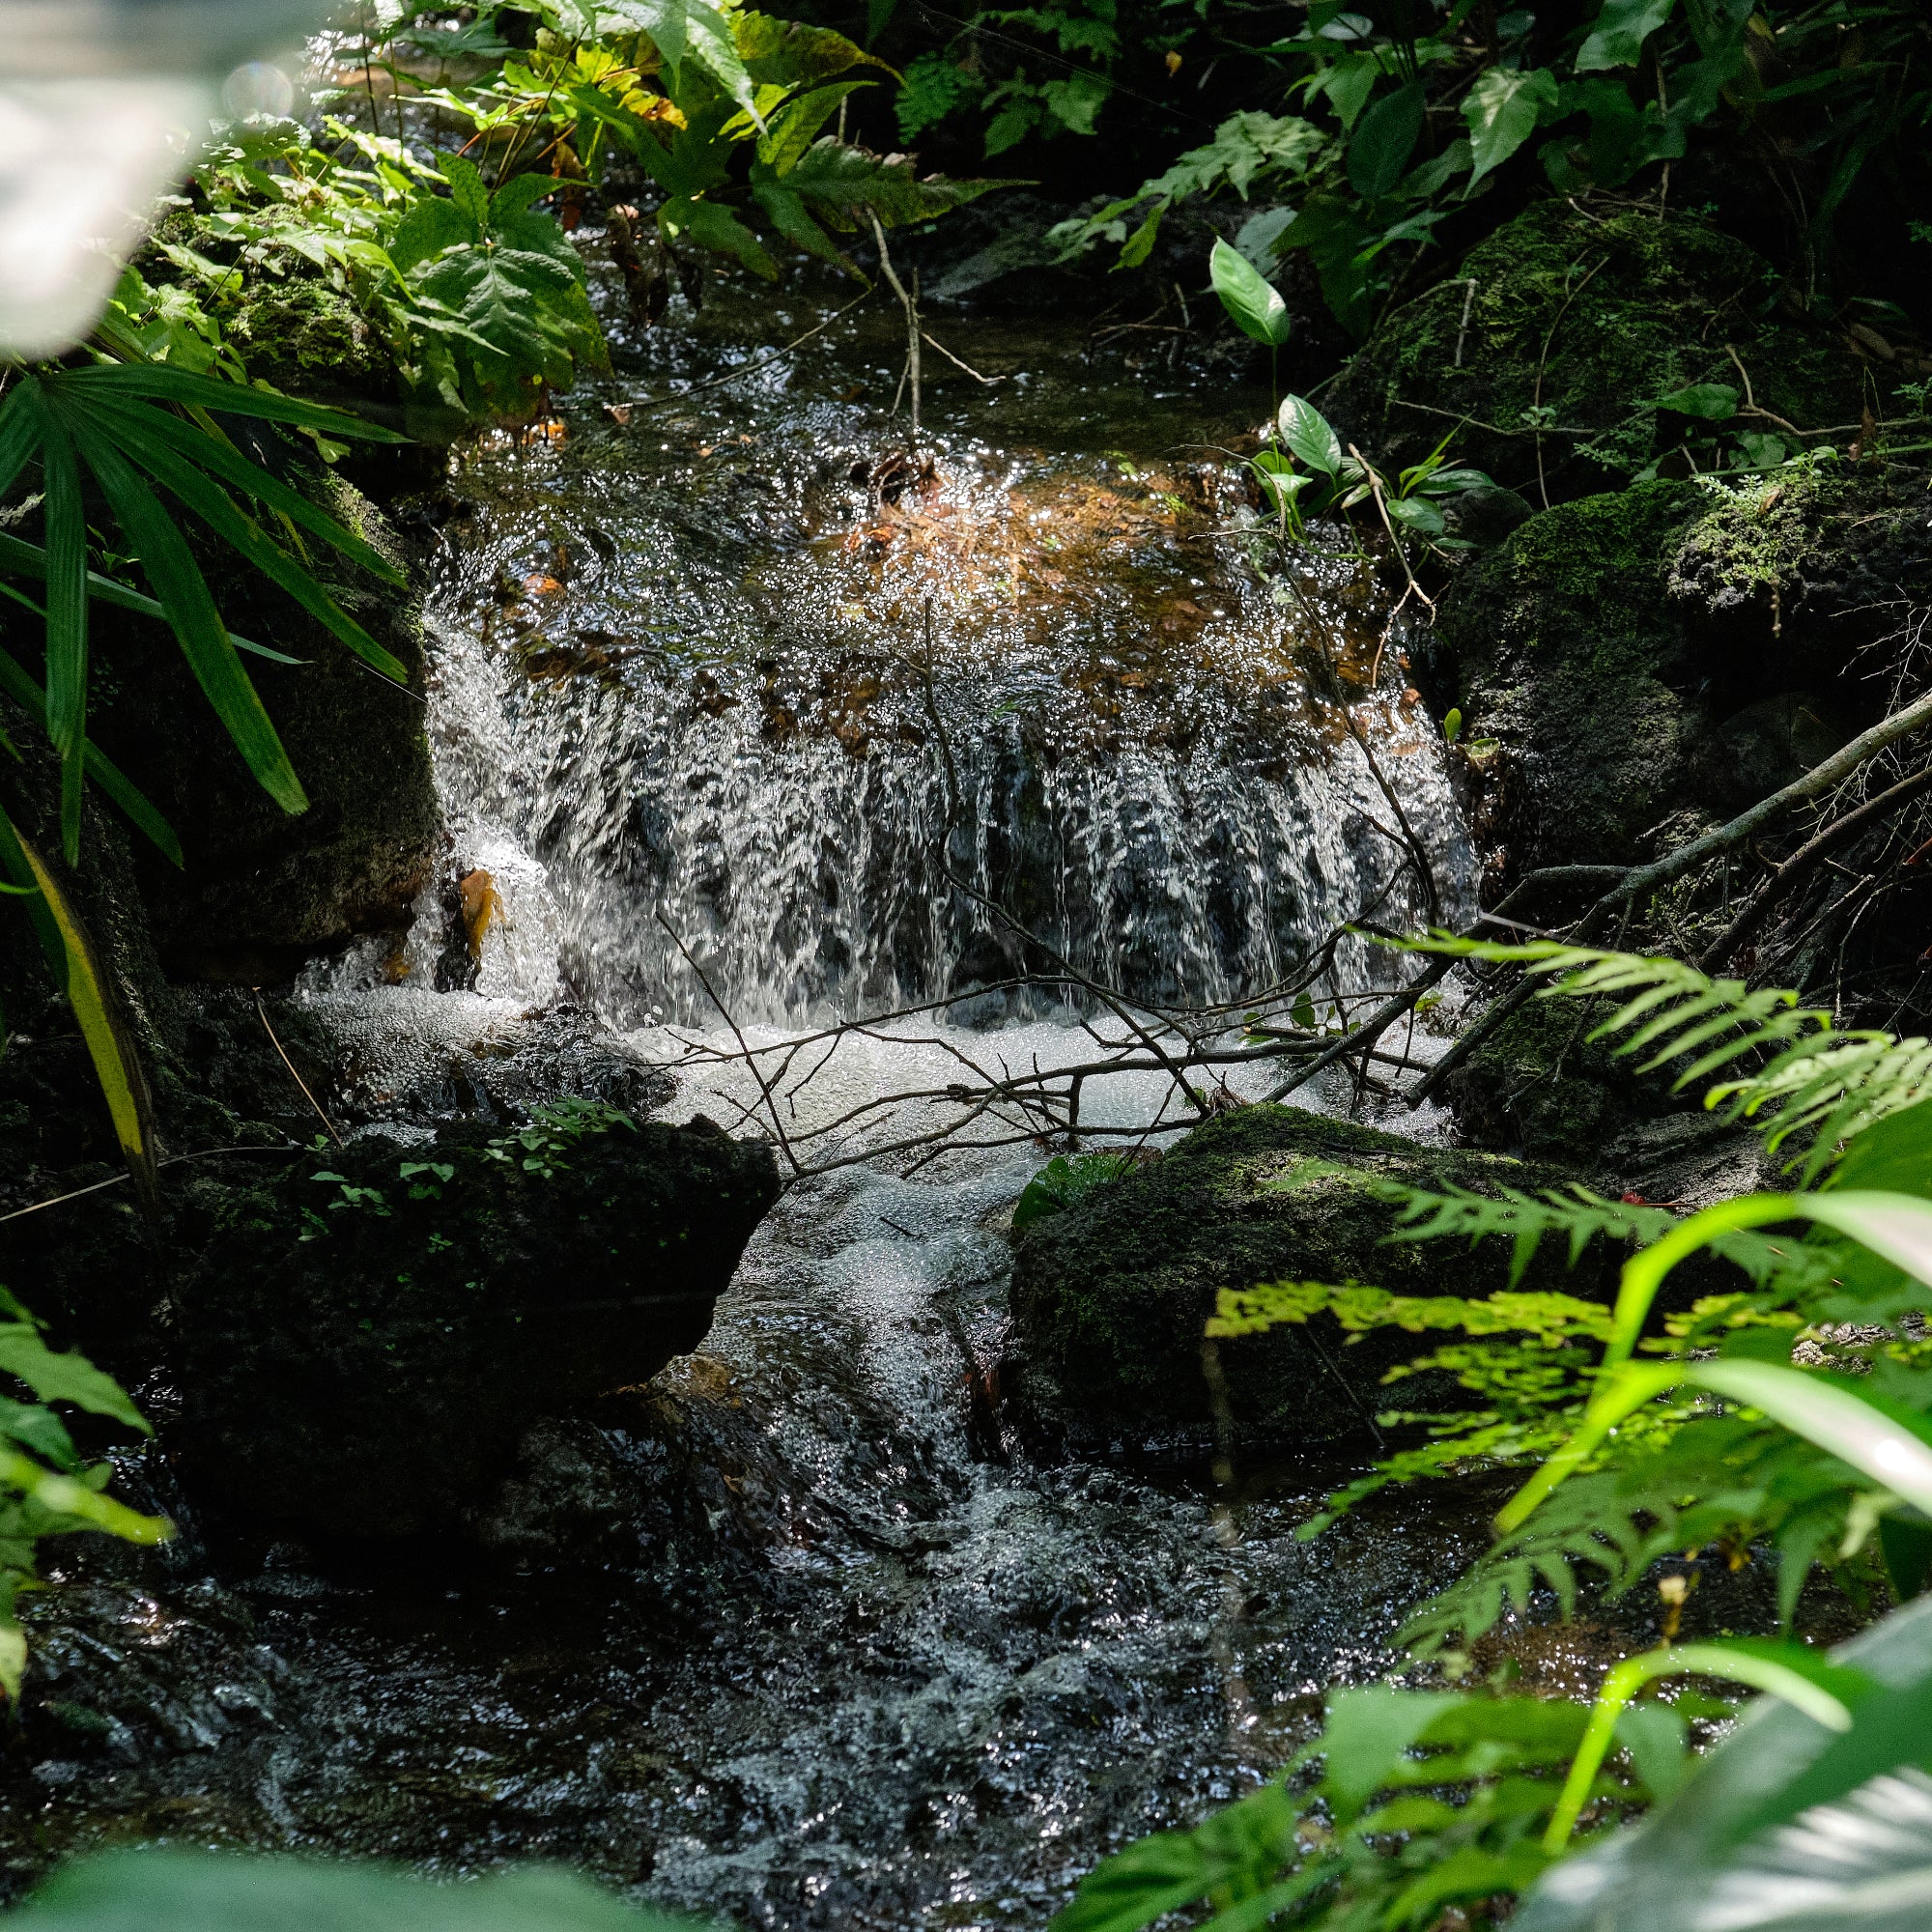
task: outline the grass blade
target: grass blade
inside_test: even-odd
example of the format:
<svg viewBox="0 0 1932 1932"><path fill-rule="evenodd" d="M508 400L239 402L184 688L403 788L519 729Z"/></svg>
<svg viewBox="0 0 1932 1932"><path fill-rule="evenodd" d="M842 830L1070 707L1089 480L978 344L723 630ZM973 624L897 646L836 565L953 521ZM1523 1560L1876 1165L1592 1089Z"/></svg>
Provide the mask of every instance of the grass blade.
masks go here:
<svg viewBox="0 0 1932 1932"><path fill-rule="evenodd" d="M307 810L307 798L259 696L241 664L203 578L179 530L121 451L106 437L85 435L80 452L97 477L165 611L193 672L250 770L272 798L291 815Z"/></svg>
<svg viewBox="0 0 1932 1932"><path fill-rule="evenodd" d="M103 1093L119 1144L137 1186L151 1210L157 1206L151 1106L146 1084L133 1045L114 1005L92 943L78 915L36 849L0 811L0 843L12 844L39 890L41 901L58 935L64 969L60 976Z"/></svg>
<svg viewBox="0 0 1932 1932"><path fill-rule="evenodd" d="M399 587L407 583L404 575L376 550L303 496L228 445L157 409L139 409L117 400L109 406L114 416L173 446L190 464L212 470L246 495L264 502L384 581Z"/></svg>
<svg viewBox="0 0 1932 1932"><path fill-rule="evenodd" d="M39 448L43 412L38 378L21 371L12 391L0 405L0 492L8 488Z"/></svg>
<svg viewBox="0 0 1932 1932"><path fill-rule="evenodd" d="M61 821L63 845L70 864L77 863L88 678L87 534L79 467L66 427L42 394L39 403L46 541L46 729L61 762Z"/></svg>
<svg viewBox="0 0 1932 1932"><path fill-rule="evenodd" d="M147 427L116 412L111 431L127 453L258 569L374 668L397 684L407 684L407 668L343 611L308 572L248 520L218 485L147 433Z"/></svg>
<svg viewBox="0 0 1932 1932"><path fill-rule="evenodd" d="M88 595L101 602L167 622L166 609L157 600L91 570L87 576ZM21 540L0 532L0 571L11 570L43 581L46 570L45 552ZM228 638L235 648L287 666L302 666L311 662L265 646L231 631ZM6 592L44 618L44 609L10 590Z"/></svg>
<svg viewBox="0 0 1932 1932"><path fill-rule="evenodd" d="M411 439L340 411L158 364L104 363L64 372L53 381L62 389L79 395L87 391L108 392L125 397L149 398L227 414L287 423L298 428L315 430L332 439L402 443Z"/></svg>
<svg viewBox="0 0 1932 1932"><path fill-rule="evenodd" d="M169 824L140 790L119 769L90 738L83 745L87 774L130 820L179 868L185 863L179 843ZM37 721L44 724L44 695L41 686L6 651L0 651L0 692L13 698Z"/></svg>

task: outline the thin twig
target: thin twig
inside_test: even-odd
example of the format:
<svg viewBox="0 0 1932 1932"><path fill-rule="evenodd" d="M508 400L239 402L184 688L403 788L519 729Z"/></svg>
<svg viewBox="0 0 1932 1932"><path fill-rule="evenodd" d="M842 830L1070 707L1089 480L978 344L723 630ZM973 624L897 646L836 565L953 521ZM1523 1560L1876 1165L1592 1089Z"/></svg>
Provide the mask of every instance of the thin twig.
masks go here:
<svg viewBox="0 0 1932 1932"><path fill-rule="evenodd" d="M269 1020L259 988L253 989L259 1017L268 1036L286 1068L336 1145L343 1145L342 1137L309 1089L284 1048Z"/></svg>

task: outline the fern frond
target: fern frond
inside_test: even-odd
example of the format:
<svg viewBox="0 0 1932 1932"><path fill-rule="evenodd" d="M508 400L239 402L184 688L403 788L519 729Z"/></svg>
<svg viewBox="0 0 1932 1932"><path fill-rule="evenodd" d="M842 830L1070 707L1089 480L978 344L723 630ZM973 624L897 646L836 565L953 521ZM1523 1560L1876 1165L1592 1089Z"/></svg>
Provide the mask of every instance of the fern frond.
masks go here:
<svg viewBox="0 0 1932 1932"><path fill-rule="evenodd" d="M1805 1151L1788 1163L1809 1182L1832 1161L1842 1142L1872 1122L1932 1094L1932 1041L1873 1031L1838 1029L1826 1009L1799 1007L1797 994L1784 988L1750 989L1740 980L1714 980L1679 960L1540 942L1512 945L1435 934L1417 949L1520 966L1556 980L1542 996L1610 998L1621 1003L1589 1037L1615 1040L1618 1056L1642 1055L1639 1071L1655 1071L1691 1057L1673 1079L1679 1090L1744 1063L1757 1062L1707 1090L1704 1105L1750 1122L1775 1153L1804 1135Z"/></svg>
<svg viewBox="0 0 1932 1932"><path fill-rule="evenodd" d="M1505 1187L1489 1196L1452 1185L1438 1192L1389 1184L1377 1191L1398 1207L1398 1228L1389 1239L1406 1241L1463 1236L1472 1245L1487 1236L1507 1236L1513 1243L1509 1287L1519 1284L1545 1237L1555 1233L1569 1239L1568 1264L1573 1269L1593 1238L1648 1242L1661 1237L1676 1220L1667 1210L1610 1201L1579 1184L1529 1193Z"/></svg>

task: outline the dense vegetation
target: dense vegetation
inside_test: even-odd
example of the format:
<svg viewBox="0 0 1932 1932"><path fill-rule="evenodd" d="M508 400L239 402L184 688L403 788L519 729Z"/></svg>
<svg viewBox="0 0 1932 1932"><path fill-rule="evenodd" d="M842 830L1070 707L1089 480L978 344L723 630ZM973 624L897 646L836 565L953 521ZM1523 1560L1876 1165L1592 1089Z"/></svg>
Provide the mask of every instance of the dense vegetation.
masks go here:
<svg viewBox="0 0 1932 1932"><path fill-rule="evenodd" d="M219 727L282 812L308 798L246 662L290 659L228 627L235 560L383 678L409 675L328 572L403 584L337 478L357 460L541 419L556 394L611 366L580 242L594 235L639 329L720 276L877 278L905 308L916 438L921 313L890 252L996 190L1016 189L1004 260L1136 292L1269 375L1274 408L1241 456L1250 560L1293 602L1312 557L1346 554L1384 578L1396 611L1477 629L1499 654L1584 632L1586 729L1613 737L1669 610L1764 605L1775 636L1873 523L1889 545L1922 510L1932 421L1929 25L1921 9L1833 0L1608 0L1539 13L1485 0L1319 0L1282 10L1221 0L1092 0L956 14L905 0L787 20L700 0L377 8L336 46L361 82L318 98L313 117L241 120L197 160L86 345L5 375L0 415L6 749L20 769L0 797L0 863L77 1023L133 1179L151 1207L160 1179L142 1056L77 905L90 785L176 866L178 831L89 734L102 674L95 605L168 627ZM1877 637L1840 748L1746 810L1671 818L1656 852L1556 849L1588 813L1492 800L1524 820L1493 906L1555 922L1535 945L1424 941L1476 973L1481 1010L1451 1059L1517 1050L1542 982L1591 1007L1538 1077L1598 1043L1602 1092L1637 1063L1756 1131L1779 1182L1690 1212L1589 1191L1387 1191L1403 1240L1509 1243L1507 1281L1489 1296L1393 1295L1371 1284L1286 1281L1225 1289L1205 1338L1225 1350L1284 1324L1443 1337L1389 1378L1452 1383L1467 1402L1381 1417L1399 1443L1301 1534L1307 1538L1386 1487L1502 1468L1521 1477L1488 1555L1406 1620L1403 1681L1337 1692L1321 1734L1281 1775L1192 1831L1141 1840L1099 1866L1057 1921L1065 1932L1126 1932L1187 1909L1227 1932L1274 1923L1360 1927L1898 1923L1924 1899L1931 1651L1920 1595L1932 1574L1932 1116L1916 873L1923 853L1919 609ZM27 1649L13 1607L43 1537L91 1529L151 1543L167 1525L113 1501L54 1405L147 1429L126 1393L1 1290L0 1363L34 1398L0 1405L0 1686L18 1696ZM1627 1601L1654 1588L1665 1608L1662 1642L1611 1667L1594 1700L1527 1696L1483 1660L1501 1622ZM1776 1565L1776 1613L1757 1633L1680 1643L1683 1552ZM1472 785L1529 682L1502 667L1427 694ZM1134 1163L1062 1153L1020 1197L1016 1231L1106 1196ZM1520 1284L1543 1242L1627 1251L1614 1305ZM459 1922L603 1924L597 1902L503 1885ZM1835 1660L1792 1634L1802 1593L1828 1582L1873 1631ZM28 1921L107 1924L118 1873L58 1885ZM1665 1276L1702 1255L1728 1286L1673 1304ZM425 1227L452 1170L402 1164ZM1823 902L1827 850L1860 857L1859 893ZM328 1210L388 1211L330 1167ZM1304 998L1293 1016L1303 1040L1348 1035ZM1733 1738L1711 1747L1739 1705L1724 1685L1765 1693ZM488 1143L498 1163L548 1157L542 1138ZM217 1878L181 1866L185 1913ZM1609 635L1649 596L1651 633ZM364 1911L348 1889L298 1909ZM1859 579L1827 615L1866 611Z"/></svg>

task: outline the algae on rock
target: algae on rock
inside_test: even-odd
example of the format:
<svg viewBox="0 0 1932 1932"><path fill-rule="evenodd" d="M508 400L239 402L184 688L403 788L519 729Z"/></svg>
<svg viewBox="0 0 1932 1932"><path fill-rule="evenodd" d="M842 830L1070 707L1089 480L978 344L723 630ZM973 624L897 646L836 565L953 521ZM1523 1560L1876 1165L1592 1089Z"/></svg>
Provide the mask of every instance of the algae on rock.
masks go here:
<svg viewBox="0 0 1932 1932"><path fill-rule="evenodd" d="M1632 209L1600 218L1554 199L1534 204L1469 251L1456 274L1387 316L1355 358L1336 394L1334 413L1386 470L1419 461L1456 424L1453 452L1508 487L1566 497L1628 482L1645 470L1659 452L1660 414L1654 399L1698 384L1742 386L1742 361L1755 404L1806 429L1857 422L1864 406L1864 363L1840 333L1776 311L1778 284L1771 266L1741 242L1699 222Z"/></svg>

